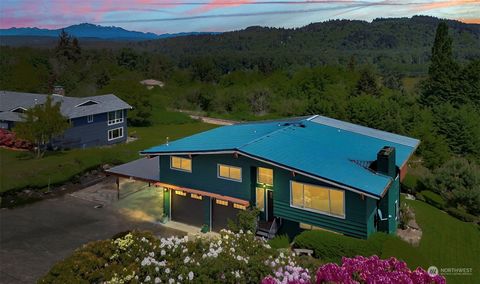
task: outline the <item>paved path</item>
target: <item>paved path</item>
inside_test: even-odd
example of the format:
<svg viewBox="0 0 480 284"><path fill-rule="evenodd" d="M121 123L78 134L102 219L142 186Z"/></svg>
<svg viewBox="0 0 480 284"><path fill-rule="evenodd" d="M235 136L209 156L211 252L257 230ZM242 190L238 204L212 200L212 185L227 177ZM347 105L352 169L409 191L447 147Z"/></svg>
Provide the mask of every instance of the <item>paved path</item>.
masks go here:
<svg viewBox="0 0 480 284"><path fill-rule="evenodd" d="M96 204L70 195L66 195L62 197L42 201L26 206L14 209L0 209L0 283L33 283L50 269L53 264L71 254L75 249L88 242L108 238L120 232L133 229L149 230L160 236L180 235L184 234L173 229L127 217L112 207L94 208Z"/></svg>

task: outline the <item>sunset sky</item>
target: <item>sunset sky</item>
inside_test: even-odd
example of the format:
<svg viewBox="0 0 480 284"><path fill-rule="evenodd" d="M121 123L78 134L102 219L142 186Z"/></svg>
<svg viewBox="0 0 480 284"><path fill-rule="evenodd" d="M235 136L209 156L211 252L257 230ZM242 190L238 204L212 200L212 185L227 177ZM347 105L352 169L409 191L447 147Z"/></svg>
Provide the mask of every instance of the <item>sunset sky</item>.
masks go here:
<svg viewBox="0 0 480 284"><path fill-rule="evenodd" d="M94 1L42 0L1 0L0 28L22 27L59 28L86 22L103 25L118 26L131 30L160 33L169 33L195 31L222 31L235 30L255 25L278 27L299 27L310 23L334 19L351 19L370 20L380 17L409 17L415 15L428 15L474 23L480 23L480 0L440 0L436 1L414 0L397 1L391 0L347 0L273 1L261 0L257 1L245 0L183 0L176 1L162 0L98 0Z"/></svg>

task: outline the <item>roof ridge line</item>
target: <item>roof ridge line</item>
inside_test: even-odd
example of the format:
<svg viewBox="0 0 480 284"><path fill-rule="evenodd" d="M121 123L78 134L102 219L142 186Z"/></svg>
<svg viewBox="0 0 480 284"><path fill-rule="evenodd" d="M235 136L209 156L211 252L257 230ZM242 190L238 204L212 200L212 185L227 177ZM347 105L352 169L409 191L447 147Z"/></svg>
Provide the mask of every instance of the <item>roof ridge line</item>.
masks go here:
<svg viewBox="0 0 480 284"><path fill-rule="evenodd" d="M268 136L280 131L284 130L285 129L294 126L291 124L287 125L282 127L282 128L269 132L268 133L261 136L252 140L234 149L240 150L242 148L257 142L267 137Z"/></svg>

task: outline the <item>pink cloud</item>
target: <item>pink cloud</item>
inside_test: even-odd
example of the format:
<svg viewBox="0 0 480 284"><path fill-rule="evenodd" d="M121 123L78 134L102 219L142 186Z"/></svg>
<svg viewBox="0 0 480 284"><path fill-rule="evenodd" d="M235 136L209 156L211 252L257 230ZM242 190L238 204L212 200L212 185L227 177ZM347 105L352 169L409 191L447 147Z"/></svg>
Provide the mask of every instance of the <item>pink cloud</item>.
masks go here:
<svg viewBox="0 0 480 284"><path fill-rule="evenodd" d="M45 28L56 28L81 22L97 22L102 20L106 14L116 12L128 12L126 11L141 12L158 10L159 5L163 8L170 8L177 5L168 0L164 1L152 0L117 0L89 1L57 1L40 0L36 1L26 1L10 6L2 5L0 13L0 28L19 27L28 27L37 26Z"/></svg>
<svg viewBox="0 0 480 284"><path fill-rule="evenodd" d="M247 4L254 2L253 0L211 0L211 1L197 8L193 9L188 13L191 14L197 14L220 8L231 7L239 6Z"/></svg>

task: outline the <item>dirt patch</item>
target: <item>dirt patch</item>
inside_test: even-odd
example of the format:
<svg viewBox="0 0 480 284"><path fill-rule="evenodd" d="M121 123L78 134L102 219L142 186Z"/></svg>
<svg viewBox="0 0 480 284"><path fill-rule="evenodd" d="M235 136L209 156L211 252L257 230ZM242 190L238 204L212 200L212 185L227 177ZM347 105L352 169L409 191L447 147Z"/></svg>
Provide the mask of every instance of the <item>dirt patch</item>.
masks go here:
<svg viewBox="0 0 480 284"><path fill-rule="evenodd" d="M403 240L407 242L413 246L418 246L420 242L423 233L415 218L415 213L411 207L408 207L409 213L411 214L411 218L406 225L404 229L399 228L397 231L397 235Z"/></svg>
<svg viewBox="0 0 480 284"><path fill-rule="evenodd" d="M0 199L0 208L13 208L46 199L58 197L68 193L71 193L82 189L104 180L106 176L102 168L97 169L86 172L82 175L78 175L68 182L59 186L40 188L27 188L20 190L14 190L3 193Z"/></svg>

